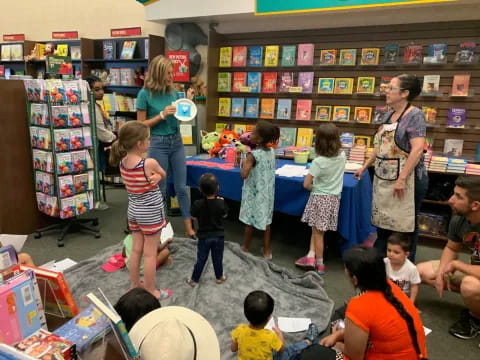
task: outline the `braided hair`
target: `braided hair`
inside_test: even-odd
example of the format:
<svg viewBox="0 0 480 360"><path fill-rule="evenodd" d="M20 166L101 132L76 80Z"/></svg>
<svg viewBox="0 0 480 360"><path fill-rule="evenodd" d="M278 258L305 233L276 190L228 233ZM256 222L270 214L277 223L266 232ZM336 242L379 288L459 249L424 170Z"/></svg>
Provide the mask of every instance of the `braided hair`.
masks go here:
<svg viewBox="0 0 480 360"><path fill-rule="evenodd" d="M357 246L347 251L344 255L344 260L345 266L351 276L355 276L358 282L357 286L362 292L370 290L382 292L387 300L396 310L405 321L416 352L420 359L426 359L422 355L418 341L417 333L412 316L408 313L403 305L393 294L389 283L388 282L383 258L376 248L371 248L364 246Z"/></svg>

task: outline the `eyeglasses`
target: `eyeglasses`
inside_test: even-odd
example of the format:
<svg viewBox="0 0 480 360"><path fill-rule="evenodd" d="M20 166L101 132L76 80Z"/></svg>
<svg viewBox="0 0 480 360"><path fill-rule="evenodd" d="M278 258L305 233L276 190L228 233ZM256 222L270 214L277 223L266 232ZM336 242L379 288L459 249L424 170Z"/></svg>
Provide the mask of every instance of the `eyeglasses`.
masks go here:
<svg viewBox="0 0 480 360"><path fill-rule="evenodd" d="M387 86L385 89L390 91L395 90L403 90L402 88L398 87Z"/></svg>

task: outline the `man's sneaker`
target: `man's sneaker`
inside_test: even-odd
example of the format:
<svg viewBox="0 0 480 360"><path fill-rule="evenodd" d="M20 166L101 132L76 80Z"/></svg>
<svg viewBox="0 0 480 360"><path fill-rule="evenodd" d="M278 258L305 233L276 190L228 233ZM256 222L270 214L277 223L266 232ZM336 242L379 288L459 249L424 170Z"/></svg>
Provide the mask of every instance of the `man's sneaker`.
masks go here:
<svg viewBox="0 0 480 360"><path fill-rule="evenodd" d="M295 264L297 266L307 270L314 270L315 268L315 259L314 257L310 257L304 256L296 261Z"/></svg>
<svg viewBox="0 0 480 360"><path fill-rule="evenodd" d="M320 275L324 275L326 270L326 268L324 264L319 265L318 263L315 267L316 272Z"/></svg>
<svg viewBox="0 0 480 360"><path fill-rule="evenodd" d="M469 309L464 309L461 314L460 320L458 321L450 327L449 331L452 335L461 339L472 339L476 337L480 332L480 320L475 318L470 315Z"/></svg>
<svg viewBox="0 0 480 360"><path fill-rule="evenodd" d="M311 323L308 328L305 338L306 339L308 339L311 343L312 344L317 344L320 336L320 332L317 326L313 323Z"/></svg>

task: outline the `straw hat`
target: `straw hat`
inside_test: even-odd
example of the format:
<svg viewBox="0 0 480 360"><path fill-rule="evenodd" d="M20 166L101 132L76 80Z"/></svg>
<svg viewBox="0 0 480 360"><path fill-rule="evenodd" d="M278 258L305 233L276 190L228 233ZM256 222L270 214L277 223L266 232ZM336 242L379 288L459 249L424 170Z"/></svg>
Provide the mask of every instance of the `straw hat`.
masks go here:
<svg viewBox="0 0 480 360"><path fill-rule="evenodd" d="M129 333L132 342L143 360L220 360L220 352L218 340L215 331L205 318L199 314L185 307L173 306L169 306L160 308L150 312L137 321Z"/></svg>

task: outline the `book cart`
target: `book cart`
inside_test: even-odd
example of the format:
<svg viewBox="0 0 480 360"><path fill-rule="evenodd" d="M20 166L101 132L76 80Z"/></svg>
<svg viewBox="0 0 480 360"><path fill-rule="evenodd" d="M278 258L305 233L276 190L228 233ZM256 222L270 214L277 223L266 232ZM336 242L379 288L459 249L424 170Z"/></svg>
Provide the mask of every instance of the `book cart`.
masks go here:
<svg viewBox="0 0 480 360"><path fill-rule="evenodd" d="M96 124L93 93L89 92L86 82L79 80L63 81L59 79L47 80L24 80L27 91L27 109L29 121L37 203L38 210L48 215L59 219L58 223L36 230L35 238L41 237L44 232L52 230L61 230L56 244L61 248L65 235L70 231L90 231L99 239L98 218L79 217L94 209L95 204L99 197L96 145Z"/></svg>

